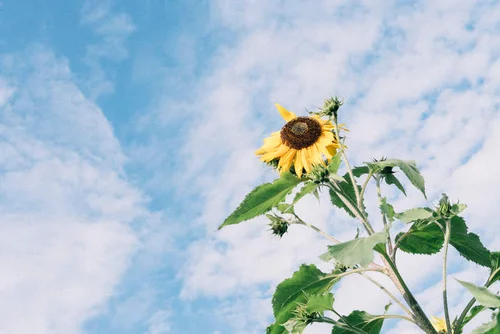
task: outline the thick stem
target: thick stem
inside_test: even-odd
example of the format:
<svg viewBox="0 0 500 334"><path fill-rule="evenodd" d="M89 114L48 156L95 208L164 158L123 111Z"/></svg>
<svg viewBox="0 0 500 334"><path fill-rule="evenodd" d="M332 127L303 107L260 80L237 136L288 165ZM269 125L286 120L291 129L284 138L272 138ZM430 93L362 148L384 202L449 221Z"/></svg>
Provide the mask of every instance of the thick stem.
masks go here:
<svg viewBox="0 0 500 334"><path fill-rule="evenodd" d="M446 226L444 240L443 268L442 272L443 276L443 302L445 318L447 329L447 333L451 333L451 325L450 321L448 305L447 296L447 256L449 240L450 240L451 228L450 220L448 219L446 222Z"/></svg>
<svg viewBox="0 0 500 334"><path fill-rule="evenodd" d="M432 324L407 286L396 267L388 255L384 252L382 254L385 264L389 267L390 271L389 276L393 281L402 294L404 299L408 304L413 312L416 324L426 333L431 334L437 334L437 333Z"/></svg>
<svg viewBox="0 0 500 334"><path fill-rule="evenodd" d="M330 318L326 317L320 317L322 318L317 318L313 320L313 322L324 323L328 323L341 328L348 332L360 334L366 334L368 333L364 331L351 326L351 327L338 321L336 321Z"/></svg>
<svg viewBox="0 0 500 334"><path fill-rule="evenodd" d="M476 300L475 298L472 298L466 306L458 318L455 324L455 332L459 333L463 332L460 329L461 326L466 316L469 311L473 306L475 304Z"/></svg>

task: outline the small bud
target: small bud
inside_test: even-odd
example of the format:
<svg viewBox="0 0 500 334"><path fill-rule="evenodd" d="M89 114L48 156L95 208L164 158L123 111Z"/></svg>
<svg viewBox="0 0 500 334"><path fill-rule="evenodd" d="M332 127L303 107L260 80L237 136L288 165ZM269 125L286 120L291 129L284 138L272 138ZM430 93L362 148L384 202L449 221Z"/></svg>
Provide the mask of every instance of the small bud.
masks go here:
<svg viewBox="0 0 500 334"><path fill-rule="evenodd" d="M330 173L327 166L320 164L314 166L313 170L308 174L308 176L314 183L319 184L327 182L329 177Z"/></svg>
<svg viewBox="0 0 500 334"><path fill-rule="evenodd" d="M323 113L328 116L332 117L337 118L337 112L342 105L343 105L343 101L338 98L339 97L332 97L330 98L325 100L322 110Z"/></svg>
<svg viewBox="0 0 500 334"><path fill-rule="evenodd" d="M271 223L269 225L273 234L276 235L281 238L287 231L288 230L289 222L284 219L284 218L274 215L267 214L266 216L270 219Z"/></svg>
<svg viewBox="0 0 500 334"><path fill-rule="evenodd" d="M447 195L443 193L442 196L442 197L439 202L438 208L438 213L441 217L446 218L450 217L451 215L451 209L452 205L450 203L449 199Z"/></svg>

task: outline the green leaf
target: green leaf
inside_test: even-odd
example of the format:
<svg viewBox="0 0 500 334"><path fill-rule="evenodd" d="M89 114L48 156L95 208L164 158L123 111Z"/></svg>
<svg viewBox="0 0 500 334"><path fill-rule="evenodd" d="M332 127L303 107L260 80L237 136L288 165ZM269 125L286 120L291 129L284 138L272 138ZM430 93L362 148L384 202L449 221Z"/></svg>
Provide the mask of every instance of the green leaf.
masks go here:
<svg viewBox="0 0 500 334"><path fill-rule="evenodd" d="M451 228L450 243L464 258L475 263L489 268L491 264L490 254L489 250L485 248L476 234L472 233L468 233L468 229L463 218L457 216L451 217Z"/></svg>
<svg viewBox="0 0 500 334"><path fill-rule="evenodd" d="M381 200L380 209L383 215L384 214L386 216L389 222L393 222L394 221L395 213L394 209L392 205L388 203L386 197L383 197Z"/></svg>
<svg viewBox="0 0 500 334"><path fill-rule="evenodd" d="M340 154L338 154L333 157L328 165L328 170L331 174L335 174L337 173L341 163L341 158Z"/></svg>
<svg viewBox="0 0 500 334"><path fill-rule="evenodd" d="M316 295L312 295L308 297L306 304L306 310L310 313L318 312L321 313L327 310L332 311L333 311L333 309L334 297L332 293L328 293L326 294Z"/></svg>
<svg viewBox="0 0 500 334"><path fill-rule="evenodd" d="M347 316L339 320L339 323L362 330L368 334L380 334L383 324L383 318L378 317L371 315L364 311L356 310L352 312ZM338 326L334 326L332 330L332 334L348 334L353 333L346 329L342 328Z"/></svg>
<svg viewBox="0 0 500 334"><path fill-rule="evenodd" d="M406 197L406 193L404 188L400 181L393 175L391 174L387 174L384 178L386 184L391 185L395 185Z"/></svg>
<svg viewBox="0 0 500 334"><path fill-rule="evenodd" d="M421 220L425 220L431 218L433 215L433 211L429 208L413 208L400 213L396 213L394 216L398 219L405 223L415 222L416 221Z"/></svg>
<svg viewBox="0 0 500 334"><path fill-rule="evenodd" d="M409 230L405 233L402 232L397 235L395 239L396 243L399 243L399 247L402 251L413 254L424 254L429 255L438 253L442 247L444 242L443 234L440 228L434 223L428 223L424 221L420 222L414 223Z"/></svg>
<svg viewBox="0 0 500 334"><path fill-rule="evenodd" d="M354 167L352 170L354 176L359 178L361 176L369 173L369 169L368 166L360 166L358 167Z"/></svg>
<svg viewBox="0 0 500 334"><path fill-rule="evenodd" d="M315 182L307 181L303 186L296 194L293 199L292 203L288 204L289 203L281 203L276 206L276 207L280 212L285 213L289 213L293 214L294 212L294 205L301 199L308 194L313 193L318 188L318 184L313 183Z"/></svg>
<svg viewBox="0 0 500 334"><path fill-rule="evenodd" d="M286 172L272 183L266 183L257 187L247 195L238 208L225 220L223 224L219 226L219 230L226 226L240 223L266 213L283 201L290 192L302 181L288 172Z"/></svg>
<svg viewBox="0 0 500 334"><path fill-rule="evenodd" d="M357 207L357 201L355 191L351 179L347 173L343 177L345 181L337 183L341 190L341 194L355 207ZM356 218L356 216L351 211L344 203L338 195L330 188L330 196L332 204L346 211L351 217ZM359 192L362 188L358 185L357 185ZM364 210L364 205L363 208Z"/></svg>
<svg viewBox="0 0 500 334"><path fill-rule="evenodd" d="M293 312L300 302L303 304L308 302L308 296L315 295L327 294L339 279L332 275L325 274L313 265L303 265L295 272L291 278L287 279L278 285L272 299L273 311L275 318L275 323L268 327L267 333L272 334L279 334L286 333L286 329L282 325L295 316Z"/></svg>
<svg viewBox="0 0 500 334"><path fill-rule="evenodd" d="M490 268L491 268L489 280L488 285L490 285L499 280L500 280L500 252L491 252L490 255Z"/></svg>
<svg viewBox="0 0 500 334"><path fill-rule="evenodd" d="M398 167L407 177L410 181L417 189L421 191L426 199L425 188L425 182L416 165L415 161L405 161L398 159L389 159L375 162L365 163L373 170L380 171L387 167Z"/></svg>
<svg viewBox="0 0 500 334"><path fill-rule="evenodd" d="M476 299L478 303L484 306L489 307L500 307L500 296L491 292L487 288L478 286L474 284L456 279L459 283L469 290L469 291Z"/></svg>
<svg viewBox="0 0 500 334"><path fill-rule="evenodd" d="M488 323L484 324L477 328L471 333L474 334L500 334L500 312L495 313L497 314L493 314L493 320Z"/></svg>
<svg viewBox="0 0 500 334"><path fill-rule="evenodd" d="M320 256L321 259L325 261L330 261L333 259L338 263L351 268L358 263L362 267L368 266L373 260L373 248L378 244L387 242L387 231L383 231L371 235L370 237L359 238L346 242L334 245L328 246L328 251Z"/></svg>

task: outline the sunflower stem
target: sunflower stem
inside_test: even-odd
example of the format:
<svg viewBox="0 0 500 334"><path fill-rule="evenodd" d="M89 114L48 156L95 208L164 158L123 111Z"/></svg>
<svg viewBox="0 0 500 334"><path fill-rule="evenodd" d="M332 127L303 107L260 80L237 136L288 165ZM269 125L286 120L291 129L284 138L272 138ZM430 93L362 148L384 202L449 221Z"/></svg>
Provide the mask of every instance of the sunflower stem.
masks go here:
<svg viewBox="0 0 500 334"><path fill-rule="evenodd" d="M448 305L447 296L447 260L448 246L450 238L451 230L451 226L450 219L446 219L446 226L444 240L443 266L442 274L443 276L443 293L442 291L443 298L443 302L445 318L447 329L447 333L451 333L451 325L450 321Z"/></svg>
<svg viewBox="0 0 500 334"><path fill-rule="evenodd" d="M370 171L366 178L364 182L360 193L360 198L362 202L364 198L364 194L365 190L366 189L369 182L369 181L373 175L373 171Z"/></svg>
<svg viewBox="0 0 500 334"><path fill-rule="evenodd" d="M382 197L381 192L380 179L379 177L375 177L376 182L377 194L380 204L382 204ZM390 231L391 230L387 229L387 238L388 242L387 245L389 254L393 254L393 248L392 241L390 235ZM386 228L388 224L386 214L383 212L381 212L384 227Z"/></svg>
<svg viewBox="0 0 500 334"><path fill-rule="evenodd" d="M368 234L369 235L373 234L374 232L373 228L372 227L369 223L367 219L361 213L357 207L346 197L345 197L340 188L335 182L329 182L325 184L334 192L348 208L353 214L356 218L360 220Z"/></svg>
<svg viewBox="0 0 500 334"><path fill-rule="evenodd" d="M314 225L311 224L304 221L298 216L295 213L293 214L300 224L304 225L309 227L323 236L334 243L335 244L337 244L341 242L332 236L331 236Z"/></svg>
<svg viewBox="0 0 500 334"><path fill-rule="evenodd" d="M334 122L336 137L340 147L341 155L345 164L351 180L355 193L358 208L362 211L362 204L359 189L358 189L356 181L353 174L352 169L346 155L343 143L340 139L338 123L337 117L334 117Z"/></svg>
<svg viewBox="0 0 500 334"><path fill-rule="evenodd" d="M390 292L382 285L378 282L364 273L360 273L360 275L367 279L378 287L385 293L397 304L401 307L403 311L407 313L412 319L414 316L410 310L404 306L404 304Z"/></svg>

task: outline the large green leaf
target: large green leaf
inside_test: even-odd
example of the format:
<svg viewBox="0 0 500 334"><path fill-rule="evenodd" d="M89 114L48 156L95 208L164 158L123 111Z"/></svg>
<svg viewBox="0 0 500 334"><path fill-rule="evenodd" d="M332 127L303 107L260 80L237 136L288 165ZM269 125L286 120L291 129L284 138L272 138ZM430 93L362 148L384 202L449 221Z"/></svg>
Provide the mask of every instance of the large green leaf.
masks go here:
<svg viewBox="0 0 500 334"><path fill-rule="evenodd" d="M359 178L361 176L369 173L369 169L368 166L357 166L359 167L354 167L352 170L354 176Z"/></svg>
<svg viewBox="0 0 500 334"><path fill-rule="evenodd" d="M431 209L427 208L413 208L400 213L397 213L393 216L405 223L415 222L419 220L427 220L433 216L433 212Z"/></svg>
<svg viewBox="0 0 500 334"><path fill-rule="evenodd" d="M385 230L371 235L370 237L359 238L346 242L334 245L328 246L328 251L320 256L320 258L326 261L334 260L338 263L348 267L352 267L357 264L363 267L368 266L373 260L373 248L378 244L385 243L387 240L387 234Z"/></svg>
<svg viewBox="0 0 500 334"><path fill-rule="evenodd" d="M287 279L278 285L272 299L273 311L275 318L275 323L267 328L267 333L272 334L279 334L286 333L286 328L282 325L295 316L293 312L299 304L306 304L308 300L308 296L317 295L328 294L332 287L339 280L333 275L329 275L320 271L315 265L303 265L295 272L291 278Z"/></svg>
<svg viewBox="0 0 500 334"><path fill-rule="evenodd" d="M371 169L376 171L380 171L387 167L398 167L407 177L410 181L417 189L421 191L425 198L426 197L425 190L425 181L416 165L415 161L405 161L398 159L390 159L373 162L366 163Z"/></svg>
<svg viewBox="0 0 500 334"><path fill-rule="evenodd" d="M266 183L257 187L247 195L240 205L224 222L219 228L220 229L226 226L240 223L266 213L283 201L290 192L302 181L288 172L285 172L282 176L271 183Z"/></svg>
<svg viewBox="0 0 500 334"><path fill-rule="evenodd" d="M398 243L401 250L408 253L417 254L424 254L429 255L438 253L442 247L444 242L443 234L440 228L434 223L429 223L424 221L413 224L407 233L400 232L395 239L396 243Z"/></svg>
<svg viewBox="0 0 500 334"><path fill-rule="evenodd" d="M493 318L491 322L486 323L475 329L472 333L473 334L500 334L500 312L495 313L497 314L493 314Z"/></svg>
<svg viewBox="0 0 500 334"><path fill-rule="evenodd" d="M485 248L476 234L472 233L468 233L468 229L464 219L458 216L451 217L451 227L450 244L466 259L475 263L489 268L491 264L490 254L489 250Z"/></svg>
<svg viewBox="0 0 500 334"><path fill-rule="evenodd" d="M485 287L481 287L471 283L463 281L456 279L459 283L469 290L469 291L476 299L478 303L484 306L489 307L500 307L500 296L490 291Z"/></svg>
<svg viewBox="0 0 500 334"><path fill-rule="evenodd" d="M369 334L379 334L382 328L384 319L380 317L373 316L364 311L354 310L356 311L351 312L348 316L338 321L342 324L359 329ZM353 332L338 326L334 326L332 330L332 334L349 334Z"/></svg>
<svg viewBox="0 0 500 334"><path fill-rule="evenodd" d="M343 177L345 181L337 182L341 190L341 194L355 207L357 207L357 201L355 192L350 176L346 173ZM332 204L346 211L351 217L355 218L356 216L351 211L344 203L341 199L334 191L330 189L330 196ZM359 192L362 188L358 185L357 185ZM363 208L364 210L364 205Z"/></svg>
<svg viewBox="0 0 500 334"><path fill-rule="evenodd" d="M444 237L443 232L436 223L430 223L425 220L421 220L413 224L407 233L399 233L396 237L396 242L400 244L400 249L406 252L416 254L435 254L442 248L444 241ZM476 234L472 233L468 233L468 229L463 218L456 216L451 218L451 224L450 243L463 257L480 265L489 267L491 263L489 251L484 247ZM414 216L418 216L421 214L420 218L423 218L427 214L425 209L419 209ZM441 226L445 227L445 221L441 219L438 221ZM406 219L411 220L412 215L408 215ZM406 213L413 210L409 210L404 212ZM396 214L397 217L401 214Z"/></svg>

